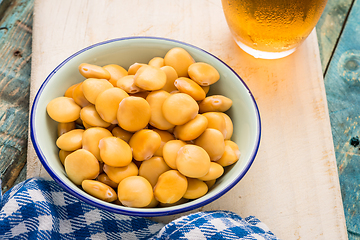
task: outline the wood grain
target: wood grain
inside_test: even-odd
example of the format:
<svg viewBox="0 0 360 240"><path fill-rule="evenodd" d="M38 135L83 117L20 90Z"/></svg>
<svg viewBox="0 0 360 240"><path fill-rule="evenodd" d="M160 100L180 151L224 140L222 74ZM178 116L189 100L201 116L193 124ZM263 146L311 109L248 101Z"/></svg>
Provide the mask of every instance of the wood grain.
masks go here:
<svg viewBox="0 0 360 240"><path fill-rule="evenodd" d="M317 34L319 45L322 68L323 73L325 73L328 67L331 60L333 54L335 50L343 29L346 23L346 19L350 11L352 4L355 0L328 0L327 6L326 6L322 15L316 27L317 29Z"/></svg>
<svg viewBox="0 0 360 240"><path fill-rule="evenodd" d="M32 24L33 2L23 0L13 1L10 6L9 1L4 1L0 4L7 4L1 6L7 9L2 14L3 16L0 27L0 56L1 60L0 67L0 170L2 182L2 190L5 191L11 187L26 164L27 156L26 151L27 145L29 106L30 74L30 69L32 34L31 28Z"/></svg>
<svg viewBox="0 0 360 240"><path fill-rule="evenodd" d="M327 106L316 36L315 31L296 52L287 58L274 61L254 59L239 49L232 39L224 18L219 1L151 1L147 2L133 1L129 2L84 0L72 1L68 0L62 1L36 0L35 5L31 97L31 102L39 86L52 69L68 56L84 47L97 42L117 37L142 35L167 37L191 43L212 53L227 63L241 76L251 89L259 106L263 127L263 133L259 153L254 164L243 180L224 196L212 203L198 210L213 210L220 209L234 211L242 216L255 215L269 226L272 231L281 239L347 239L344 215L341 198ZM29 143L28 160L28 177L46 175ZM155 218L160 221L166 222L177 216Z"/></svg>
<svg viewBox="0 0 360 240"><path fill-rule="evenodd" d="M360 152L359 145L355 140L360 137L359 118L360 106L359 108L360 96L360 47L359 42L360 36L359 27L360 1L356 0L347 19L347 23L340 38L336 51L335 51L325 78L325 84L328 97L329 108L335 149L339 171L340 182L342 187L342 196L344 203L344 207L350 239L360 239Z"/></svg>

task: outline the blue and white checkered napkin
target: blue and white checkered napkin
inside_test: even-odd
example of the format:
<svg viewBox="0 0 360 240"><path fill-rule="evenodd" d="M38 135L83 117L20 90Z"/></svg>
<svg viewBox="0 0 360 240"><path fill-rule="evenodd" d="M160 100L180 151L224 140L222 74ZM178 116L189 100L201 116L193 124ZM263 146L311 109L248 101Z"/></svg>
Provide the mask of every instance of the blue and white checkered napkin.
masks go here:
<svg viewBox="0 0 360 240"><path fill-rule="evenodd" d="M205 239L277 239L264 224L254 217L243 219L234 213L225 211L200 212L182 217L166 225L139 217L132 217L113 213L93 207L67 193L55 182L37 178L28 180L17 185L0 197L0 239L194 239L198 240Z"/></svg>

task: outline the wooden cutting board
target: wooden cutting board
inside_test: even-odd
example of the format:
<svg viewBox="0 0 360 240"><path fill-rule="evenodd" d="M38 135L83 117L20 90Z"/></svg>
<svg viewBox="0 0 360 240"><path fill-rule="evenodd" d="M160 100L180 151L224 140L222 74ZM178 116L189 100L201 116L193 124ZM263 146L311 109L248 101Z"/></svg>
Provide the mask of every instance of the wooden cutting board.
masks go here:
<svg viewBox="0 0 360 240"><path fill-rule="evenodd" d="M36 0L34 13L31 94L31 104L39 87L51 70L71 54L91 44L109 39L130 36L157 36L175 39L190 43L211 52L229 65L242 77L253 93L260 109L262 124L262 132L261 145L254 164L243 180L224 196L199 210L231 210L243 217L254 215L264 222L280 239L347 239L347 235L331 132L326 98L320 62L317 40L315 31L296 52L290 56L279 60L265 60L255 59L239 49L232 39L223 14L220 0L182 0L131 1L63 0ZM48 177L29 142L27 172L28 178L38 176ZM154 218L159 221L167 222L181 215Z"/></svg>

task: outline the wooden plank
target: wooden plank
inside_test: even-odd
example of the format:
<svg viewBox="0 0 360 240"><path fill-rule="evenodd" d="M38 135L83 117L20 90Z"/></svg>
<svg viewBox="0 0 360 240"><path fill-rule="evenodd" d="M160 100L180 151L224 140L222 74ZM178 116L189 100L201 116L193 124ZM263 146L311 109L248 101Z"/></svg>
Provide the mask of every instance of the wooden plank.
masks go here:
<svg viewBox="0 0 360 240"><path fill-rule="evenodd" d="M333 130L333 137L336 154L345 213L350 239L360 239L360 149L357 141L360 136L359 116L360 108L358 103L360 102L360 44L359 46L360 32L359 18L360 12L360 1L356 0L351 10L345 27L333 57L330 63L328 71L325 78L325 82L332 128Z"/></svg>
<svg viewBox="0 0 360 240"><path fill-rule="evenodd" d="M336 48L337 43L344 25L345 25L345 20L349 12L350 8L352 4L355 0L328 0L327 6L326 6L322 15L316 27L317 31L317 35L319 44L320 55L323 74L331 61L332 55Z"/></svg>
<svg viewBox="0 0 360 240"><path fill-rule="evenodd" d="M31 29L32 23L33 1L21 0L12 1L4 13L0 25L0 57L2 60L0 64L0 171L3 192L11 188L26 163L26 155L28 130L30 75L31 45L32 35ZM20 180L25 180L23 174Z"/></svg>
<svg viewBox="0 0 360 240"><path fill-rule="evenodd" d="M97 42L117 37L141 35L166 37L181 40L198 46L214 54L227 63L240 74L253 92L260 109L263 127L261 146L254 164L244 179L223 197L198 210L210 210L219 209L235 211L242 216L254 215L261 219L280 239L347 239L346 229L333 146L329 119L316 35L314 31L297 52L286 58L272 61L253 58L241 51L233 41L225 21L219 1L174 1L150 1L146 2L130 1L125 2L115 1L77 0L52 1L37 0L35 4L31 96L31 102L37 90L50 71L69 55L84 47ZM46 175L30 144L28 154L28 177ZM177 216L155 218L164 223Z"/></svg>

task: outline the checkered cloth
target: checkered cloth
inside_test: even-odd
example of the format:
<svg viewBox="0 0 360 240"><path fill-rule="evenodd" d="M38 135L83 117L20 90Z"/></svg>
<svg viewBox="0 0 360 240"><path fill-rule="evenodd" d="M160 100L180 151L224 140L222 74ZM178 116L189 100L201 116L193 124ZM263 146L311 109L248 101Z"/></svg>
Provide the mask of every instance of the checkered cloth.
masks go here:
<svg viewBox="0 0 360 240"><path fill-rule="evenodd" d="M2 196L0 195L0 239L194 239L198 240L205 239L277 239L264 224L254 217L244 219L231 212L223 211L200 212L182 217L166 225L139 217L132 217L113 213L91 206L67 193L56 182L35 178L25 181L15 186Z"/></svg>

